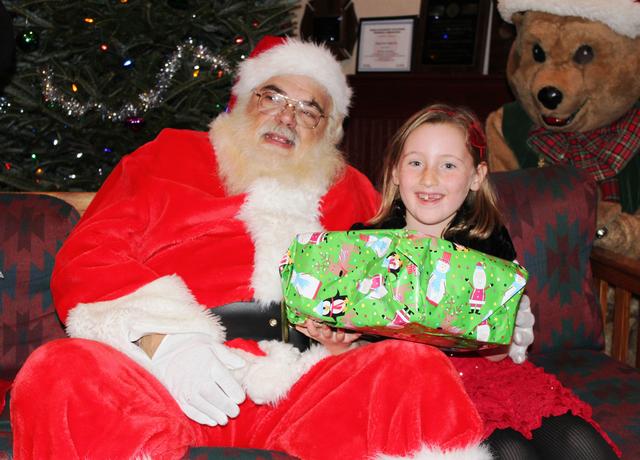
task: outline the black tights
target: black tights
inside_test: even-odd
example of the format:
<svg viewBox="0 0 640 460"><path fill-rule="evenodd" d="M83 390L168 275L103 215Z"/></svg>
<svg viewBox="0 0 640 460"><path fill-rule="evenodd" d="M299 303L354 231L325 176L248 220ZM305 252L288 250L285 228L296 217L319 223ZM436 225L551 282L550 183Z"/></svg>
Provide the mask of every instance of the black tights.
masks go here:
<svg viewBox="0 0 640 460"><path fill-rule="evenodd" d="M533 438L529 441L520 433L512 429L495 430L484 443L490 447L495 460L617 460L617 456L609 445L591 425L580 417L568 413L560 416L544 418L540 427L532 432Z"/></svg>

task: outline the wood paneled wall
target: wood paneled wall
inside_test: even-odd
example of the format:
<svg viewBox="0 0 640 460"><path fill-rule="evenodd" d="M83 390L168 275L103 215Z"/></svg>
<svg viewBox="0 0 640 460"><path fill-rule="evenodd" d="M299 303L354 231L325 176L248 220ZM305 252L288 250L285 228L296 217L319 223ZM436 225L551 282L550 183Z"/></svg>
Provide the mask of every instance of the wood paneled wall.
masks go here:
<svg viewBox="0 0 640 460"><path fill-rule="evenodd" d="M460 75L400 74L358 74L349 77L349 82L355 92L349 118L345 124L345 135L342 147L351 163L377 184L381 168L384 151L392 135L410 115L431 103L439 102L467 106L476 112L481 119L485 120L489 113L514 99L504 76Z"/></svg>

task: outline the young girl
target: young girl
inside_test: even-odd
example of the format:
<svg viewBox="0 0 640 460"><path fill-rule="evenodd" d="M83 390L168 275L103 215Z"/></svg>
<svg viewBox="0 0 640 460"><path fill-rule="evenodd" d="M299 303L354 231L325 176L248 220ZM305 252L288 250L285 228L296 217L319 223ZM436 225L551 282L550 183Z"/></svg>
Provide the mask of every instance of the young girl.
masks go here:
<svg viewBox="0 0 640 460"><path fill-rule="evenodd" d="M513 260L517 256L508 232L502 223L492 186L487 177L486 140L479 120L469 110L443 105L432 105L413 115L393 137L385 159L381 208L367 228L404 228L440 237L503 259ZM520 364L524 359L506 359L496 362L479 357L451 357L469 393L485 423L487 442L497 459L615 459L616 454L594 426L588 405L578 399L553 376L527 362ZM300 330L326 346L334 353L344 352L359 336L307 321ZM510 405L506 401L518 402Z"/></svg>

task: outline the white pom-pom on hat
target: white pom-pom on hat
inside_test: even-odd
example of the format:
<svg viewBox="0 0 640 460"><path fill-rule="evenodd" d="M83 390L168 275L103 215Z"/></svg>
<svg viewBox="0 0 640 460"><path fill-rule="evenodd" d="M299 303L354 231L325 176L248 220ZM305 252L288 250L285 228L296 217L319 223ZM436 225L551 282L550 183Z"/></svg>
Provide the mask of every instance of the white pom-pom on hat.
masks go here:
<svg viewBox="0 0 640 460"><path fill-rule="evenodd" d="M504 20L511 23L513 14L526 11L535 11L544 12L560 16L573 16L603 23L617 33L634 39L640 35L640 1L635 0L508 0L498 0L497 8Z"/></svg>

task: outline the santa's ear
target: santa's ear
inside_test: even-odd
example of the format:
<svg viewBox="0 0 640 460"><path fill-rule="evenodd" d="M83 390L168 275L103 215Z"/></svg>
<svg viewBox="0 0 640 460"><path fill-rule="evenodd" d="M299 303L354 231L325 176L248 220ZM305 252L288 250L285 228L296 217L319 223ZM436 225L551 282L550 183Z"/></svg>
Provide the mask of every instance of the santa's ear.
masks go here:
<svg viewBox="0 0 640 460"><path fill-rule="evenodd" d="M343 123L344 117L335 115L328 118L328 121L326 133L326 137L331 141L332 145L339 146L342 140L344 134L343 127Z"/></svg>

